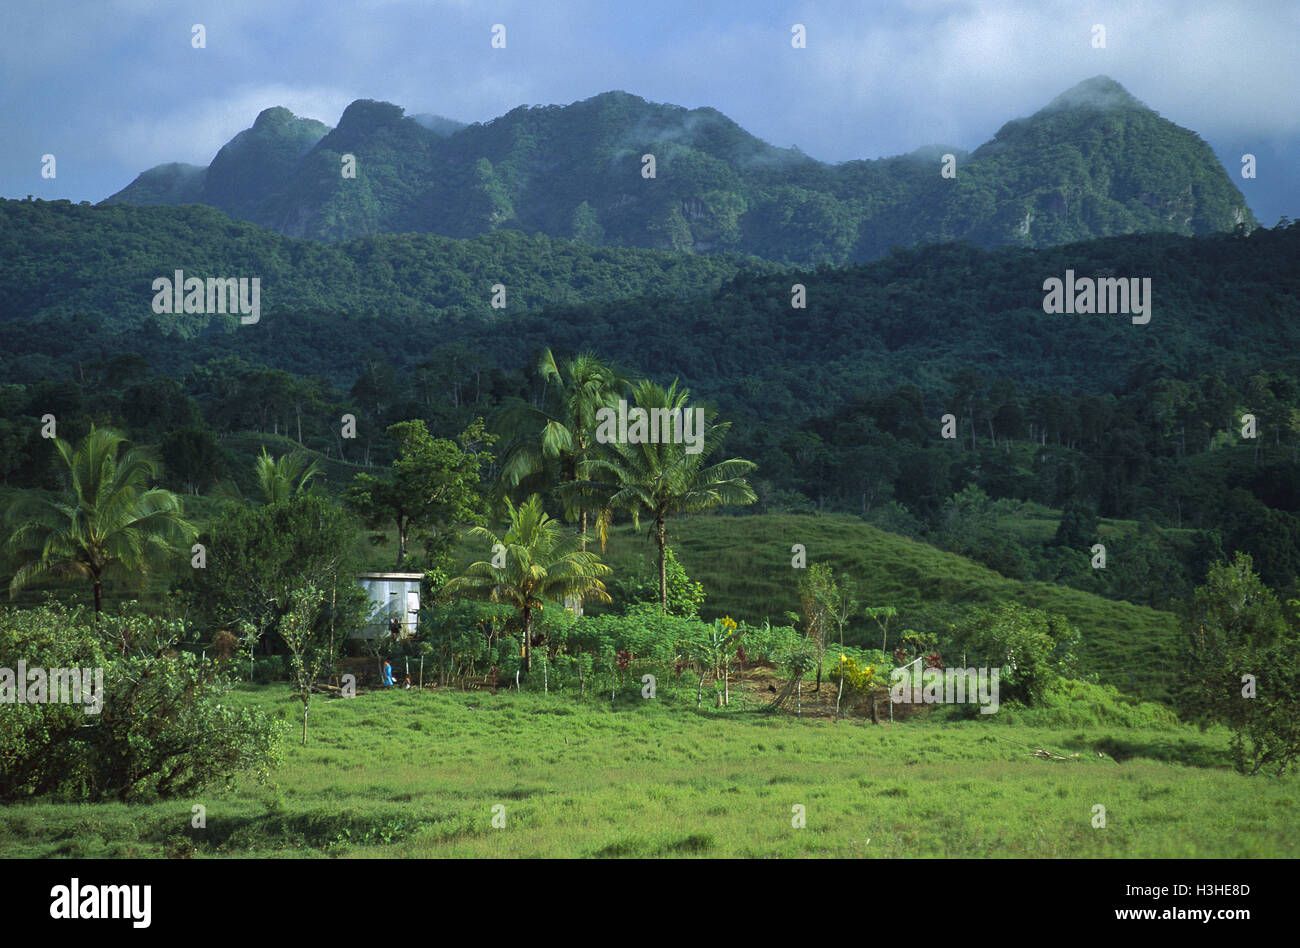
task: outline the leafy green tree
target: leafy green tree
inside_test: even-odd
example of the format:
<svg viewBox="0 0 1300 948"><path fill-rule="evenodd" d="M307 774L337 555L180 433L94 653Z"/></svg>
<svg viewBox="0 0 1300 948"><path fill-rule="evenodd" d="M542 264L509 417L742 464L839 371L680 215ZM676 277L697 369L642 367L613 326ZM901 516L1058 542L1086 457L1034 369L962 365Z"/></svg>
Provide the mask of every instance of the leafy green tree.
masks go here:
<svg viewBox="0 0 1300 948"><path fill-rule="evenodd" d="M882 642L881 649L882 653L886 651L889 622L899 614L897 608L893 606L868 606L865 610L866 616L876 622L882 633Z"/></svg>
<svg viewBox="0 0 1300 948"><path fill-rule="evenodd" d="M278 632L281 621L294 607L302 590L311 587L327 591L333 606L318 621L332 623L336 641L341 642L363 626L368 605L365 594L355 583L356 564L352 560L357 531L354 521L329 498L303 493L284 502L253 508L231 504L200 538L206 549L206 568L192 570L183 587L202 624L210 631L239 628L245 621L253 627L258 642Z"/></svg>
<svg viewBox="0 0 1300 948"><path fill-rule="evenodd" d="M844 629L861 604L856 598L856 587L849 575L840 575L826 600L826 604L828 620L836 626L841 647L844 645Z"/></svg>
<svg viewBox="0 0 1300 948"><path fill-rule="evenodd" d="M190 426L172 430L163 436L159 448L166 470L172 482L195 494L213 485L223 474L226 463L226 456L212 431L205 427Z"/></svg>
<svg viewBox="0 0 1300 948"><path fill-rule="evenodd" d="M145 576L156 562L189 555L186 547L197 531L184 517L179 497L169 491L147 485L161 474L161 463L146 448L128 447L125 437L114 429L93 428L75 448L60 438L53 442L65 487L57 497L25 497L11 508L8 547L25 559L10 582L10 595L45 576L85 578L91 582L95 613L101 612L104 582L110 575Z"/></svg>
<svg viewBox="0 0 1300 948"><path fill-rule="evenodd" d="M154 442L166 432L179 428L198 426L202 421L198 406L184 391L180 383L168 377L156 375L128 387L122 397L122 412L130 432L140 441Z"/></svg>
<svg viewBox="0 0 1300 948"><path fill-rule="evenodd" d="M1184 578L1185 570L1177 555L1174 543L1149 521L1142 521L1136 530L1105 541L1109 563L1106 570L1089 570L1094 573L1102 573L1109 586L1106 592L1110 597L1163 609L1170 608L1171 600L1185 601L1191 591L1191 583Z"/></svg>
<svg viewBox="0 0 1300 948"><path fill-rule="evenodd" d="M831 566L827 563L815 563L809 565L800 577L798 584L801 613L789 613L790 618L797 621L801 617L804 623L804 630L814 652L817 669L817 677L815 690L819 690L822 675L824 653L830 626L834 621L833 614L838 604L840 592L836 585Z"/></svg>
<svg viewBox="0 0 1300 948"><path fill-rule="evenodd" d="M90 717L86 707L67 703L6 703L0 718L0 800L10 801L53 794L85 772L84 746L77 742ZM83 607L70 608L54 601L32 609L0 608L0 668L16 669L20 660L40 668L104 668L110 653L100 635L95 634L94 623L86 620ZM4 687L12 690L16 685L8 681Z"/></svg>
<svg viewBox="0 0 1300 948"><path fill-rule="evenodd" d="M1286 619L1280 603L1255 572L1251 556L1237 551L1231 562L1220 562L1209 568L1204 585L1196 588L1183 618L1186 631L1175 698L1181 714L1205 727L1212 723L1223 723L1235 732L1232 747L1235 769L1244 774L1256 774L1264 770L1284 774L1300 753L1300 637Z"/></svg>
<svg viewBox="0 0 1300 948"><path fill-rule="evenodd" d="M514 607L521 621L523 644L523 672L530 668L535 618L546 603L574 595L593 598L602 602L611 601L601 578L612 572L595 553L578 549L578 539L566 537L561 524L547 515L538 496L534 495L517 508L506 498L507 530L500 536L481 526L470 529L466 536L486 543L492 558L474 562L444 586L444 591L451 594L467 591Z"/></svg>
<svg viewBox="0 0 1300 948"><path fill-rule="evenodd" d="M699 513L725 506L754 503L756 496L744 476L757 467L751 462L737 457L709 465L705 461L721 447L731 423L715 423L716 410L688 404L690 392L678 389L676 381L668 390L650 381L643 381L632 390L636 407L646 411L651 419L660 411L665 418L682 417L684 430L687 411L697 411L700 423L698 450L693 451L684 438L653 443L609 442L607 451L584 466L590 477L605 478L612 484L609 508L630 510L637 529L642 515L652 522L652 535L658 549L661 612L667 613L667 520L673 515Z"/></svg>
<svg viewBox="0 0 1300 948"><path fill-rule="evenodd" d="M20 423L0 416L0 484L7 484L11 475L22 470L27 460L23 455L23 432Z"/></svg>
<svg viewBox="0 0 1300 948"><path fill-rule="evenodd" d="M290 403L293 409L296 426L296 439L299 445L303 446L303 417L305 412L309 417L322 413L326 405L326 388L320 379L312 377L305 378L299 377L293 380L288 397Z"/></svg>
<svg viewBox="0 0 1300 948"><path fill-rule="evenodd" d="M436 558L445 557L455 540L454 528L458 524L481 524L488 508L480 493L480 472L494 457L485 449L493 444L497 436L485 433L481 419L474 421L459 437L459 444L447 439L433 439L420 419L393 424L388 430L399 442L399 455L388 478L381 478L365 473L358 474L344 494L345 504L359 515L368 529L377 530L395 524L399 538L396 565L400 568L408 554L408 541L416 531L423 531L427 551ZM381 532L372 539L379 543L385 538Z"/></svg>
<svg viewBox="0 0 1300 948"><path fill-rule="evenodd" d="M1013 513L1017 503L1009 500L993 501L982 488L974 484L968 486L945 501L937 516L936 531L938 544L944 548L968 557L1013 578L1025 578L1029 569L1027 553L998 527L998 517Z"/></svg>
<svg viewBox="0 0 1300 948"><path fill-rule="evenodd" d="M570 219L570 233L574 239L597 246L604 244L604 229L600 224L597 216L588 202L584 200L574 209Z"/></svg>
<svg viewBox="0 0 1300 948"><path fill-rule="evenodd" d="M976 609L955 627L955 642L984 656L986 661L1001 667L999 685L1006 700L1016 700L1028 705L1040 705L1052 682L1072 675L1076 666L1079 634L1066 617L1027 607L1017 602L1002 602L995 606Z"/></svg>
<svg viewBox="0 0 1300 948"><path fill-rule="evenodd" d="M1099 540L1099 519L1095 510L1086 504L1078 501L1069 501L1065 505L1053 539L1053 544L1079 550L1087 550Z"/></svg>
<svg viewBox="0 0 1300 948"><path fill-rule="evenodd" d="M328 644L317 631L317 618L324 604L324 593L316 587L308 586L291 595L291 605L279 624L280 635L290 653L290 664L297 690L295 695L303 704L302 746L306 746L308 717L313 685L322 672L334 660L333 643Z"/></svg>
<svg viewBox="0 0 1300 948"><path fill-rule="evenodd" d="M951 457L948 451L936 449L918 449L907 452L899 463L899 472L896 484L896 496L899 502L919 516L927 518L938 510L943 498L948 495L951 483L949 471Z"/></svg>

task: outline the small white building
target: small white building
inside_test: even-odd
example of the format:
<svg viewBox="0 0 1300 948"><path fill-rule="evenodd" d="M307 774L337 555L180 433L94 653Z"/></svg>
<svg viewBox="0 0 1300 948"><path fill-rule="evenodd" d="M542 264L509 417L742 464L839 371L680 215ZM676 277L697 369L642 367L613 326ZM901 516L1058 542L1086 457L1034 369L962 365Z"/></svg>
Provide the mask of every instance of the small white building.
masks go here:
<svg viewBox="0 0 1300 948"><path fill-rule="evenodd" d="M360 573L357 582L367 593L371 603L371 620L363 630L363 636L368 639L391 634L395 620L400 639L415 635L420 607L420 589L421 573L390 572Z"/></svg>

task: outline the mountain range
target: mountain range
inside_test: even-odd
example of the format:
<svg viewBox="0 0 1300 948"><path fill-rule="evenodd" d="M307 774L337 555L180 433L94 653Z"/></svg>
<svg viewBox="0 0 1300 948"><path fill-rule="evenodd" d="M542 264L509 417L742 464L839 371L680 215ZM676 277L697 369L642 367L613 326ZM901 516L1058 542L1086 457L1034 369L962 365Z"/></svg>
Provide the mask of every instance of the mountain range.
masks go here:
<svg viewBox="0 0 1300 948"><path fill-rule="evenodd" d="M464 124L435 115L407 116L398 105L365 99L351 103L333 128L280 107L268 108L221 149L208 167L171 163L150 169L105 202L150 205L205 204L287 235L334 241L381 233L423 233L465 238L501 230L579 239L587 244L703 253L723 251L797 264L862 262L920 243L965 240L980 246L1044 246L1140 231L1195 235L1256 225L1244 199L1203 138L1161 117L1109 78L1099 75L1064 92L1030 117L1010 121L974 152L936 144L896 157L828 164L760 140L714 109L656 104L625 92L609 92L565 106L521 106L487 123Z"/></svg>

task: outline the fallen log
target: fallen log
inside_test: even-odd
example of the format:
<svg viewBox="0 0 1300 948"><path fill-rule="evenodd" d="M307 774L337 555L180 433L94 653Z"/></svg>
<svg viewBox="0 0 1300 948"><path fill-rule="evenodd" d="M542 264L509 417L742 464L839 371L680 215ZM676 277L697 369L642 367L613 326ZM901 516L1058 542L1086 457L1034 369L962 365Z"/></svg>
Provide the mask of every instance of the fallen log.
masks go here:
<svg viewBox="0 0 1300 948"><path fill-rule="evenodd" d="M1042 748L1036 748L1024 755L1041 759L1047 759L1065 761L1076 760L1081 757L1077 752L1069 756L1065 756L1051 752ZM1010 743L1014 743L1024 747L1033 747L1033 745L1018 741L1002 737L998 735L992 735L999 739Z"/></svg>

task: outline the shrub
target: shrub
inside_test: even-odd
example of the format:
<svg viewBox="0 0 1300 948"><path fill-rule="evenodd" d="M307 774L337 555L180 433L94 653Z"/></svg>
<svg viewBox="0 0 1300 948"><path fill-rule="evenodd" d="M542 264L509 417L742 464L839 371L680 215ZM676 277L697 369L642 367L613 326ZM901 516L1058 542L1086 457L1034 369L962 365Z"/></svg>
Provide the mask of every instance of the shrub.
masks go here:
<svg viewBox="0 0 1300 948"><path fill-rule="evenodd" d="M501 633L514 616L514 610L509 605L487 603L470 600L458 600L448 603L438 603L421 610L418 636L421 643L429 647L433 666L437 668L440 684L480 674L488 675L493 666L500 666L503 658L508 652L501 638ZM518 640L512 640L515 654L519 649ZM513 666L509 673L513 681Z"/></svg>
<svg viewBox="0 0 1300 948"><path fill-rule="evenodd" d="M0 611L0 667L15 668L21 659L31 668L102 668L102 709L91 714L85 706L58 704L9 704L0 715L0 799L11 800L44 795L83 800L147 800L187 794L245 771L265 780L277 759L280 724L266 713L229 707L220 701L232 684L215 661L203 661L174 647L183 631L181 625L128 612L94 621L81 610L48 604L37 609Z"/></svg>
<svg viewBox="0 0 1300 948"><path fill-rule="evenodd" d="M1075 654L1080 635L1064 616L1054 615L1013 602L1004 602L995 607L977 609L954 629L956 642L980 654L989 665L1000 667L1000 687L1003 702L1017 701L1030 706L1041 704L1049 687L1056 679L1073 675L1077 660Z"/></svg>
<svg viewBox="0 0 1300 948"><path fill-rule="evenodd" d="M1286 620L1280 603L1254 571L1251 556L1238 552L1231 563L1219 562L1208 571L1205 584L1196 589L1184 617L1186 635L1181 664L1178 700L1183 715L1205 727L1214 722L1224 723L1234 731L1232 751L1236 770L1247 775L1266 771L1281 776L1300 754L1300 637ZM1292 599L1288 604L1296 609L1300 603Z"/></svg>
<svg viewBox="0 0 1300 948"><path fill-rule="evenodd" d="M942 707L939 712L955 718L974 719L986 723L1054 728L1114 727L1171 730L1182 726L1175 712L1166 705L1122 693L1114 686L1058 677L1046 685L1041 695L1039 707L1030 708L1002 705L996 714L982 715L977 704L961 704Z"/></svg>
<svg viewBox="0 0 1300 948"><path fill-rule="evenodd" d="M665 575L667 587L667 608L670 615L689 618L697 617L705 599L705 592L702 583L691 580L671 547L665 546ZM659 579L657 563L648 566L643 556L639 556L632 578L612 581L612 590L615 600L625 604L625 610L635 609L638 604L651 604L659 608Z"/></svg>

